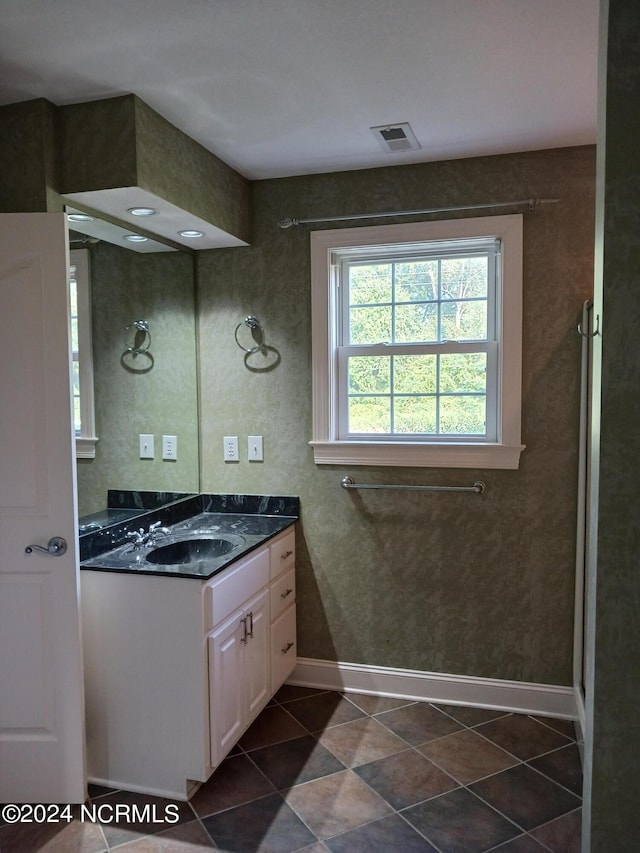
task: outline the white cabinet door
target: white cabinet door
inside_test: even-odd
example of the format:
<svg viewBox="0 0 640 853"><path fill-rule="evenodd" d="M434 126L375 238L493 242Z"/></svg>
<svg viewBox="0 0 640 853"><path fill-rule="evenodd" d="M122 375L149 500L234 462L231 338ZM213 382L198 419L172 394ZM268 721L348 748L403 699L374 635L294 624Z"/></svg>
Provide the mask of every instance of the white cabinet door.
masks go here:
<svg viewBox="0 0 640 853"><path fill-rule="evenodd" d="M269 590L265 589L247 604L245 610L250 630L245 649L245 680L247 692L247 722L251 722L267 703L271 695L269 623Z"/></svg>
<svg viewBox="0 0 640 853"><path fill-rule="evenodd" d="M272 677L271 691L274 695L284 683L295 667L297 660L296 633L296 605L291 605L274 621L271 627L271 635Z"/></svg>
<svg viewBox="0 0 640 853"><path fill-rule="evenodd" d="M242 610L238 610L210 634L208 639L209 655L210 722L211 740L211 767L216 767L239 738L245 726L246 712L246 691L244 685L244 637L245 633L244 614Z"/></svg>
<svg viewBox="0 0 640 853"><path fill-rule="evenodd" d="M249 724L266 705L271 695L269 589L264 588L209 634L209 665L211 761L213 767L217 766L237 741Z"/></svg>
<svg viewBox="0 0 640 853"><path fill-rule="evenodd" d="M64 214L5 214L0 220L0 437L0 802L81 803L85 798L83 686L78 603L78 567L76 537L74 440L71 406L67 232ZM46 547L52 537L62 537L68 544L67 552L59 556L24 549L33 544Z"/></svg>

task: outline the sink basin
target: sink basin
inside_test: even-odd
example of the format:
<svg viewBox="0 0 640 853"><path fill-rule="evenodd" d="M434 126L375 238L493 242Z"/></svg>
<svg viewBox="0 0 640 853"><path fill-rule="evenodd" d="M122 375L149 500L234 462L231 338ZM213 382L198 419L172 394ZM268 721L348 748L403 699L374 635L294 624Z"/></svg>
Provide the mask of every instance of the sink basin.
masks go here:
<svg viewBox="0 0 640 853"><path fill-rule="evenodd" d="M174 565L194 563L219 558L229 553L246 541L239 535L216 535L214 536L200 536L178 540L151 550L145 557L148 562L158 565Z"/></svg>

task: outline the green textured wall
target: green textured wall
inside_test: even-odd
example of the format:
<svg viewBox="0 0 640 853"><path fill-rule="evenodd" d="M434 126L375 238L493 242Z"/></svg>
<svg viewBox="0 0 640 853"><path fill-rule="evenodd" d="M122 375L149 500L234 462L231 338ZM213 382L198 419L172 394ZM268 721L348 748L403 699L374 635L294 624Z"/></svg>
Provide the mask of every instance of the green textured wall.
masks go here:
<svg viewBox="0 0 640 853"><path fill-rule="evenodd" d="M241 175L174 126L140 100L136 99L137 156L140 186L168 199L174 204L212 223L219 228L245 241L250 242L249 182Z"/></svg>
<svg viewBox="0 0 640 853"><path fill-rule="evenodd" d="M0 205L0 212L42 212L61 209L56 205L54 188L56 180L55 169L54 106L43 98L0 107Z"/></svg>
<svg viewBox="0 0 640 853"><path fill-rule="evenodd" d="M253 184L254 238L252 247L211 251L198 254L198 281L201 389L202 489L211 491L296 494L301 498L302 513L298 551L299 655L306 657L546 683L571 684L580 341L574 328L583 300L591 294L593 279L594 148L551 151L263 181ZM531 197L559 197L559 203L540 208L524 221L523 439L527 446L518 471L347 468L315 465L309 445L311 422L309 234L305 227L283 231L275 223L286 215L303 218L517 199ZM487 495L401 492L345 492L338 484L347 472L360 482L469 483L480 476L489 485ZM252 356L247 363L234 341L234 327L248 314L254 314L263 322L270 357ZM265 463L246 462L246 434L264 434ZM240 435L241 463L222 462L222 435ZM256 373L256 369L280 361L273 369Z"/></svg>
<svg viewBox="0 0 640 853"><path fill-rule="evenodd" d="M640 212L640 5L619 0L610 0L602 5L600 125L598 175L597 255L595 311L601 315L602 336L596 341L601 360L601 411L594 421L594 441L599 443L599 474L597 530L597 570L591 582L591 634L588 640L587 736L586 740L584 850L594 853L627 853L638 849L638 764L640 760L640 666L638 652L640 645L640 572L640 513L638 509L638 460L640 456L640 359L637 339L640 326L640 241L638 231Z"/></svg>
<svg viewBox="0 0 640 853"><path fill-rule="evenodd" d="M84 515L105 508L108 488L147 490L198 491L199 473L194 286L192 257L181 253L140 254L101 242L91 247L91 266L94 366L97 446L95 460L78 460L79 515ZM121 359L125 346L125 327L137 319L146 319L150 325L153 366L148 373L131 373L123 366ZM178 459L174 462L162 461L161 438L163 434L178 435ZM155 434L155 460L139 460L139 433ZM145 355L136 358L127 357L127 365L147 367L152 363Z"/></svg>
<svg viewBox="0 0 640 853"><path fill-rule="evenodd" d="M136 118L136 98L132 94L113 98L59 107L57 111L57 128L58 132L60 191L68 193L137 185Z"/></svg>

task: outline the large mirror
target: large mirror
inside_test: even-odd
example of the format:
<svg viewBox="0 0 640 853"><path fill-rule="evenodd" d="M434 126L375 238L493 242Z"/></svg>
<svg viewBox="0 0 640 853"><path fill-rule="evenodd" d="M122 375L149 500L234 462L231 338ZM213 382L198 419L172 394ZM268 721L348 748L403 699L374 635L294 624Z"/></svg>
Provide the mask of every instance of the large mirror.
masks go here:
<svg viewBox="0 0 640 853"><path fill-rule="evenodd" d="M95 419L95 457L77 459L78 509L81 524L102 523L110 490L166 493L169 500L173 494L199 492L199 457L194 264L190 255L159 244L156 251L132 251L121 238L122 245L76 231L70 221L70 250L88 252L90 283ZM163 435L168 437L174 451L163 446ZM120 519L112 516L107 523Z"/></svg>

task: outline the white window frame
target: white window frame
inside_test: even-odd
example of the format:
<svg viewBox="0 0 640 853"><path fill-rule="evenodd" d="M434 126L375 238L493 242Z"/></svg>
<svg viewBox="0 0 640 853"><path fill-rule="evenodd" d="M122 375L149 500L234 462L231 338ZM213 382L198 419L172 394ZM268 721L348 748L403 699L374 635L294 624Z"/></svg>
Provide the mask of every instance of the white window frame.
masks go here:
<svg viewBox="0 0 640 853"><path fill-rule="evenodd" d="M92 335L89 250L85 249L70 250L70 265L75 268L75 278L77 286L79 374L81 432L76 434L76 458L95 458L95 446L98 440L95 434L95 414Z"/></svg>
<svg viewBox="0 0 640 853"><path fill-rule="evenodd" d="M522 331L522 214L392 225L311 231L313 434L311 443L316 464L374 465L423 467L517 469L523 447L521 443ZM497 362L496 441L487 441L485 437L465 437L459 440L437 436L423 441L395 436L391 440L371 438L341 440L338 436L341 373L338 355L338 326L341 307L338 291L339 274L332 264L332 254L349 248L383 246L402 251L403 245L423 242L457 240L474 238L494 238L501 241L500 266L496 287Z"/></svg>

